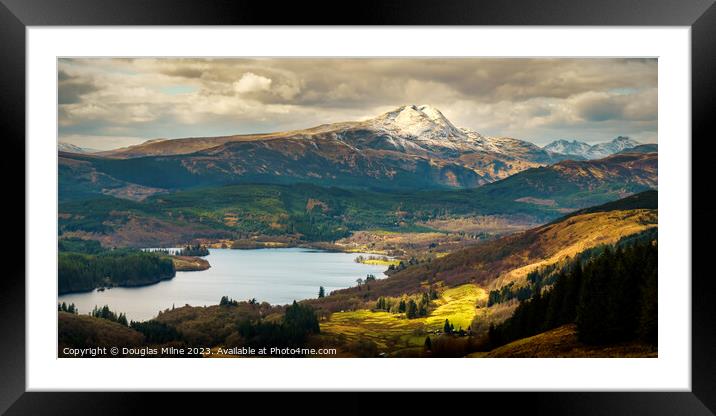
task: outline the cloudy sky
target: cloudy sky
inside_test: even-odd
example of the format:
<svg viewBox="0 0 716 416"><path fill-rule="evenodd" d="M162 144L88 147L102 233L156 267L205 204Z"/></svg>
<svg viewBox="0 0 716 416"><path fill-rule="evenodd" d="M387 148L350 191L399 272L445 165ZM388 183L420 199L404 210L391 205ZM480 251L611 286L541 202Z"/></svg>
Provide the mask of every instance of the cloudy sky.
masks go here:
<svg viewBox="0 0 716 416"><path fill-rule="evenodd" d="M366 119L406 104L429 104L441 110L456 126L470 128L484 135L516 137L542 145L557 139L577 139L592 143L607 141L619 135L626 135L643 142L657 142L657 59L274 59L159 59L60 59L58 65L59 141L104 150L138 143L152 138L174 138L266 132L305 128L325 123Z"/></svg>

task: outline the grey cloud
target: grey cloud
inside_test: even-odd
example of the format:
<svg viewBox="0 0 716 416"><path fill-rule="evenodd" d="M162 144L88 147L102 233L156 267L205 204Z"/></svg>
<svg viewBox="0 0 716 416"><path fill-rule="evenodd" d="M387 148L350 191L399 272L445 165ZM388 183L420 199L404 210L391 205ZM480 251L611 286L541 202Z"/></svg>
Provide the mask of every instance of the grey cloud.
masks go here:
<svg viewBox="0 0 716 416"><path fill-rule="evenodd" d="M81 96L99 90L90 79L85 80L81 77L71 75L63 70L58 70L58 101L59 105L66 104L80 103Z"/></svg>
<svg viewBox="0 0 716 416"><path fill-rule="evenodd" d="M371 58L339 59L280 58L202 59L85 59L59 60L60 133L72 132L99 136L113 130L132 137L175 137L276 131L371 116L404 104L431 104L439 108L457 125L493 135L508 135L537 141L564 137L585 138L614 134L656 136L657 63L656 59L489 59L485 58L375 59ZM272 80L261 88L237 88L235 84L247 73ZM187 88L187 94L167 94L174 87Z"/></svg>
<svg viewBox="0 0 716 416"><path fill-rule="evenodd" d="M607 98L593 98L582 102L577 109L580 116L589 121L605 121L607 120L621 118L623 114L623 104Z"/></svg>
<svg viewBox="0 0 716 416"><path fill-rule="evenodd" d="M178 67L180 68L169 68L158 71L163 74L175 77L190 78L201 78L205 72L202 69L184 68Z"/></svg>
<svg viewBox="0 0 716 416"><path fill-rule="evenodd" d="M68 80L72 78L68 73L62 70L59 70L58 73L58 81L61 82Z"/></svg>
<svg viewBox="0 0 716 416"><path fill-rule="evenodd" d="M656 120L657 116L657 96L655 90L649 90L637 94L621 95L623 94L613 95L605 93L599 94L592 94L582 99L577 100L575 107L579 115L583 118L590 121L621 120L644 121Z"/></svg>
<svg viewBox="0 0 716 416"><path fill-rule="evenodd" d="M155 63L159 72L173 76L222 82L233 82L239 74L250 71L276 80L278 86L289 81L285 75L292 74L306 83L307 92L297 97L314 103L319 97L334 95L338 85L348 83L354 87L357 93L376 93L375 87L393 84L379 94L398 90L409 80L447 84L461 95L493 100L506 99L527 99L538 96L563 98L595 89L602 89L654 85L656 80L656 61L639 59L631 60L617 59L429 59L287 59L235 59L185 60Z"/></svg>
<svg viewBox="0 0 716 416"><path fill-rule="evenodd" d="M59 104L68 104L79 103L81 99L81 96L98 90L98 88L91 83L73 82L67 82L65 83L61 82L58 91L58 100Z"/></svg>

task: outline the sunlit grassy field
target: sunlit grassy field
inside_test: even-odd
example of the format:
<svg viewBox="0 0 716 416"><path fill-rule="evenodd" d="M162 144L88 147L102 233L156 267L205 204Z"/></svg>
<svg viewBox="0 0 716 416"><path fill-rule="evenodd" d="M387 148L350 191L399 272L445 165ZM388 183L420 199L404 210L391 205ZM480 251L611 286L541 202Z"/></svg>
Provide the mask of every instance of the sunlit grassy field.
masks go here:
<svg viewBox="0 0 716 416"><path fill-rule="evenodd" d="M368 259L361 261L362 264L375 265L383 265L388 266L393 265L397 266L400 262L400 260L388 259L389 260L377 259Z"/></svg>
<svg viewBox="0 0 716 416"><path fill-rule="evenodd" d="M466 330L470 325L475 315L478 301L486 301L488 295L487 291L474 284L466 284L457 287L445 290L438 299L434 302L437 308L431 312L424 320L428 330L442 329L446 318L454 325L456 330L461 328Z"/></svg>
<svg viewBox="0 0 716 416"><path fill-rule="evenodd" d="M361 340L369 340L376 343L379 349L391 351L410 347L423 346L427 332L442 330L446 318L454 325L456 330L460 328L467 329L474 318L478 301L483 301L487 298L488 294L485 290L474 284L466 284L457 287L444 290L438 299L432 302L428 316L414 319L408 319L402 314L396 314L380 311L371 311L366 309L354 311L333 313L329 320L321 323L321 332L328 335L332 335L349 342Z"/></svg>

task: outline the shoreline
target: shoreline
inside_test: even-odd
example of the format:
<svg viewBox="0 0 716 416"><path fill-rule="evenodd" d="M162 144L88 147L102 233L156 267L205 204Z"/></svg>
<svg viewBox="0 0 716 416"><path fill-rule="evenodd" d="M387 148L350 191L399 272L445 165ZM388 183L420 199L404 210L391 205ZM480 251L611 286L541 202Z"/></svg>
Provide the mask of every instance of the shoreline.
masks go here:
<svg viewBox="0 0 716 416"><path fill-rule="evenodd" d="M208 270L211 266L207 260L200 257L190 256L175 256L168 256L172 260L175 270L171 276L161 276L155 280L148 281L145 283L118 284L110 286L99 286L84 290L76 290L58 293L58 300L60 296L75 294L90 293L96 291L103 291L121 287L126 288L134 288L154 285L163 281L171 280L176 277L176 272L187 272Z"/></svg>
<svg viewBox="0 0 716 416"><path fill-rule="evenodd" d="M99 304L103 304L102 298L103 294L101 288L97 287L92 289L71 291L58 294L57 303L68 302L66 303L78 302L65 298L74 295L89 295L98 297L95 301ZM263 298L256 297L257 302L261 304L267 303L273 307L281 307L290 306L293 300L300 303L317 299L311 293L304 296L299 295L291 300L280 300L275 302L267 300ZM307 245L294 245L290 247L263 247L258 249L303 249L308 254L313 251L327 253L338 253L343 251L334 250L330 251L318 247ZM115 288L139 288L151 286L164 281L170 281L177 277L176 272L174 276L162 278L156 281L137 284L125 285L105 286L106 291ZM376 276L378 280L386 279L390 277L387 266L380 264L370 264L355 262L364 265L378 267L380 271L368 271ZM218 300L211 302L189 303L179 302L184 306L188 306L193 308L210 307L218 305ZM332 290L343 290L353 288L355 284L347 283L346 285L330 289ZM143 322L155 319L157 315L148 318L139 320L138 322ZM225 254L231 255L228 248L216 248L216 250L226 250ZM109 297L115 296L108 293ZM112 309L111 300L109 304ZM182 270L176 269L177 272ZM212 267L207 267L206 270ZM365 255L368 253L361 253ZM92 292L99 292L95 294Z"/></svg>
<svg viewBox="0 0 716 416"><path fill-rule="evenodd" d="M145 283L127 284L119 284L111 286L105 286L95 287L91 289L83 290L77 290L59 293L58 291L58 301L59 297L67 295L89 293L96 291L101 291L110 290L114 288L135 288L149 286L165 281L171 280L176 276L176 272L174 275L167 277L162 277L158 278L158 280Z"/></svg>
<svg viewBox="0 0 716 416"><path fill-rule="evenodd" d="M299 242L293 241L289 242L279 241L252 241L242 240L237 244L238 240L228 247L223 241L215 242L208 242L207 245L210 248L219 249L242 250L267 249L292 248L299 248L314 249L328 252L364 254L378 256L394 257L383 251L366 249L352 248L339 245L329 242Z"/></svg>

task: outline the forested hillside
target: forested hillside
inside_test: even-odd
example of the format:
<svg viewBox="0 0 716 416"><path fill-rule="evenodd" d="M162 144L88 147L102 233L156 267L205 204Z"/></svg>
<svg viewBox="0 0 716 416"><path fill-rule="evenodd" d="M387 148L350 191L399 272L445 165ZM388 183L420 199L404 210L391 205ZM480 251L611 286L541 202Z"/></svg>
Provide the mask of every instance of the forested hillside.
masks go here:
<svg viewBox="0 0 716 416"><path fill-rule="evenodd" d="M656 158L654 154L627 154L594 161L562 162L552 166L526 170L510 177L475 189L418 191L401 190L389 191L329 188L306 184L286 185L246 184L196 189L150 196L140 202L106 196L60 203L59 232L101 240L105 245L138 246L171 245L198 238L238 240L252 236L282 236L302 241L335 241L361 229L406 230L419 225L419 230L432 231L422 225L427 222L486 216L498 216L504 219L517 218L535 223L544 223L571 211L615 200L656 187Z"/></svg>
<svg viewBox="0 0 716 416"><path fill-rule="evenodd" d="M530 299L521 303L510 318L500 325L490 327L489 334L490 347L495 348L514 340L531 336L567 324L576 323L579 341L588 344L612 344L629 341L640 340L656 345L658 339L657 290L658 249L656 241L651 239L622 247L607 248L600 254L586 261L577 260L560 270L549 289L543 289L538 285ZM539 282L545 277L538 275L534 279Z"/></svg>

